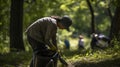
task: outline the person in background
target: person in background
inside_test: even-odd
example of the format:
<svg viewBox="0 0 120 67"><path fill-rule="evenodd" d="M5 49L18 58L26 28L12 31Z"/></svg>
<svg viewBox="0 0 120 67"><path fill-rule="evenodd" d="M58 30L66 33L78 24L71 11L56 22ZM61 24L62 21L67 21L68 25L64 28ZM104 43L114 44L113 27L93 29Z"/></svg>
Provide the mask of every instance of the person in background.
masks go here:
<svg viewBox="0 0 120 67"><path fill-rule="evenodd" d="M68 16L58 17L60 16L52 16L48 17L44 17L39 19L34 22L27 28L26 32L28 41L31 46L33 50L33 57L31 62L30 67L46 67L46 66L48 63L48 57L50 57L51 58L58 50L56 36L57 31L58 27L60 29L65 29L69 31L69 27L71 26L72 22L71 18ZM57 59L54 59L54 67L57 67ZM51 67L50 65L49 67Z"/></svg>
<svg viewBox="0 0 120 67"><path fill-rule="evenodd" d="M94 33L92 35L92 39L90 45L92 50L97 49L95 48L99 46L97 46L98 40L98 34Z"/></svg>
<svg viewBox="0 0 120 67"><path fill-rule="evenodd" d="M64 41L65 47L66 49L70 49L70 43L68 39L66 37Z"/></svg>
<svg viewBox="0 0 120 67"><path fill-rule="evenodd" d="M107 47L108 47L109 43L109 38L106 36L102 34L98 34L94 33L92 35L91 45L91 49L95 50L96 49L103 49Z"/></svg>
<svg viewBox="0 0 120 67"><path fill-rule="evenodd" d="M79 49L84 49L84 42L83 38L85 38L81 35L79 35L78 46Z"/></svg>

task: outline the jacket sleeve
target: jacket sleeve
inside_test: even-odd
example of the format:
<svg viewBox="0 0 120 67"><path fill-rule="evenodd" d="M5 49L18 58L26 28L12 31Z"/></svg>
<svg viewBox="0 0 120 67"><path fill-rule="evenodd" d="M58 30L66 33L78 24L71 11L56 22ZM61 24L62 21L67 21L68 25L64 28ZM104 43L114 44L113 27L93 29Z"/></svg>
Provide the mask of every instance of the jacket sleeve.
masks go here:
<svg viewBox="0 0 120 67"><path fill-rule="evenodd" d="M52 25L54 24L49 24L47 27L46 33L45 36L45 40L44 40L47 45L51 48L51 47L56 46L56 30L57 32L56 26Z"/></svg>
<svg viewBox="0 0 120 67"><path fill-rule="evenodd" d="M56 36L57 30L54 30L52 33L52 42L56 47L57 49L57 43Z"/></svg>

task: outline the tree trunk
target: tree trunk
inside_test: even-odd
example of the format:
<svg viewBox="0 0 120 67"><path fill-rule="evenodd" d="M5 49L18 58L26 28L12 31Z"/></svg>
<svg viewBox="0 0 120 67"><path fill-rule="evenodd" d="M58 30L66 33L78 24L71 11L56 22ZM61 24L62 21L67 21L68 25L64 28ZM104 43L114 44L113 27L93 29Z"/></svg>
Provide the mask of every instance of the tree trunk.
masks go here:
<svg viewBox="0 0 120 67"><path fill-rule="evenodd" d="M22 28L23 18L23 0L11 0L11 6L10 19L10 51L18 51L25 50L23 40L23 32Z"/></svg>
<svg viewBox="0 0 120 67"><path fill-rule="evenodd" d="M111 26L110 37L112 41L115 37L117 41L120 41L120 9L119 5L116 9L115 14L112 21L112 22Z"/></svg>
<svg viewBox="0 0 120 67"><path fill-rule="evenodd" d="M90 10L91 14L91 33L95 33L95 27L94 16L94 12L90 2L90 0L86 0Z"/></svg>
<svg viewBox="0 0 120 67"><path fill-rule="evenodd" d="M111 22L113 17L112 15L112 11L111 13L110 7L107 8L108 14L109 15Z"/></svg>

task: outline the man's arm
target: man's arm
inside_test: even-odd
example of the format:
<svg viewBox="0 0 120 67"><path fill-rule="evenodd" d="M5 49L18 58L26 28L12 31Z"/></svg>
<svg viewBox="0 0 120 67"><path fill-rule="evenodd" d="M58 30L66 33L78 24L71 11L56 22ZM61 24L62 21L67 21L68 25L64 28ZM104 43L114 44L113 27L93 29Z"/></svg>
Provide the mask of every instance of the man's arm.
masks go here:
<svg viewBox="0 0 120 67"><path fill-rule="evenodd" d="M51 24L49 24L47 28L45 36L45 40L46 44L50 47L51 50L55 50L56 51L57 50L56 39L56 32L55 31L57 30L55 26Z"/></svg>
<svg viewBox="0 0 120 67"><path fill-rule="evenodd" d="M56 41L57 35L56 37L57 30L54 30L52 33L52 42L58 50L57 43L57 39Z"/></svg>

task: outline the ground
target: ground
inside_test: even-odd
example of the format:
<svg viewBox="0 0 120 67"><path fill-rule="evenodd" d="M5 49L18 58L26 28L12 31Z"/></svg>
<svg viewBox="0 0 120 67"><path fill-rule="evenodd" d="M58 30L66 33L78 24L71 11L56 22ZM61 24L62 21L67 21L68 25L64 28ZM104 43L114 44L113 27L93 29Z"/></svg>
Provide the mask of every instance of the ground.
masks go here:
<svg viewBox="0 0 120 67"><path fill-rule="evenodd" d="M90 48L89 50L89 43L84 43L86 44L86 48L85 46L86 49L82 50L78 50L77 47L77 39L72 39L72 42L70 39L71 46L69 50L64 48L64 45L61 47L60 48L62 54L62 58L66 60L67 63L68 61L69 67L119 67L120 65L120 46L118 45L117 45L113 48L108 48L103 50L99 49L98 49L94 51L93 52ZM32 57L32 50L27 51L17 52L0 53L0 67L29 67L30 62ZM60 62L58 63L59 67L62 67L62 65ZM90 40L88 41L89 42L90 42ZM88 40L84 40L86 41Z"/></svg>

